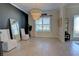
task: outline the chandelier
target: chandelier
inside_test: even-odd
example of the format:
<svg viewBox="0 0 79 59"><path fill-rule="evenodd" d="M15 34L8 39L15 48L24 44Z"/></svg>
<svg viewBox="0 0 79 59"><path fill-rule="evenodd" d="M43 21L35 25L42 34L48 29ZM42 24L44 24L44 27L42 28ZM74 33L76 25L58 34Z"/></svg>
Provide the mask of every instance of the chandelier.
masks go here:
<svg viewBox="0 0 79 59"><path fill-rule="evenodd" d="M34 8L31 10L31 15L33 19L34 20L38 20L40 17L42 13L42 11L40 9Z"/></svg>

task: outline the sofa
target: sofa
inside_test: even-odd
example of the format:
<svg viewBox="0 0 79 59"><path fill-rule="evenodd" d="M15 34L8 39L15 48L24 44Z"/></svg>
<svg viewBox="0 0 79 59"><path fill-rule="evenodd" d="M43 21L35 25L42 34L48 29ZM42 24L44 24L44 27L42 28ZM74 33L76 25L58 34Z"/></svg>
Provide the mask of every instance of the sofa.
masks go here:
<svg viewBox="0 0 79 59"><path fill-rule="evenodd" d="M10 34L9 29L0 29L1 34L0 35L1 39L0 37L0 41L2 41L3 42L2 47L3 51L9 51L15 48L16 46L17 48L17 40L13 39L10 38Z"/></svg>

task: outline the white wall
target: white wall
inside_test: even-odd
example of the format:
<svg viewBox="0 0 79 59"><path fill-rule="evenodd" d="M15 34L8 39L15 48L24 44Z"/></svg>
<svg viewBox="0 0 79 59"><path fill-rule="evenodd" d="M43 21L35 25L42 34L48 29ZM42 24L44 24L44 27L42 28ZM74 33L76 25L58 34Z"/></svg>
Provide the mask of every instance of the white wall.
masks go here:
<svg viewBox="0 0 79 59"><path fill-rule="evenodd" d="M33 27L32 32L31 32L33 37L49 37L58 38L58 15L59 17L58 12L59 14L58 10L52 10L54 11L49 11L43 12L54 16L51 17L51 32L47 33L42 33L44 32L40 33L35 32L35 28L34 30L35 26L34 21L31 17L29 13L29 25L30 23Z"/></svg>
<svg viewBox="0 0 79 59"><path fill-rule="evenodd" d="M35 28L34 21L31 16L30 13L28 13L29 17L28 19L30 20L28 20L30 25L32 25L32 29L31 34L32 37L35 37Z"/></svg>
<svg viewBox="0 0 79 59"><path fill-rule="evenodd" d="M65 14L65 9L64 5L62 5L59 10L59 20L60 24L59 29L59 38L61 42L65 42L65 16L66 12Z"/></svg>

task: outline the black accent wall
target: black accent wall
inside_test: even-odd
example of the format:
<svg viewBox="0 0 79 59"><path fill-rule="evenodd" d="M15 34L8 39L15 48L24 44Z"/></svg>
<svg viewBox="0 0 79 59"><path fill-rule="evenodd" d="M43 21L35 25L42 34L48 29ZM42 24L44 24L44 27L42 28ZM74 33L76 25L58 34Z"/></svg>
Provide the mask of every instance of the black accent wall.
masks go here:
<svg viewBox="0 0 79 59"><path fill-rule="evenodd" d="M18 9L12 5L8 3L0 3L0 29L2 29L9 28L9 24L8 21L9 23L8 19L11 18L18 20L19 20L20 29L21 28L25 28L25 25L29 24L28 23L28 15L22 11Z"/></svg>
<svg viewBox="0 0 79 59"><path fill-rule="evenodd" d="M28 28L29 30L28 25L28 20L25 20L25 34L28 34ZM26 15L26 19L28 19L28 15Z"/></svg>

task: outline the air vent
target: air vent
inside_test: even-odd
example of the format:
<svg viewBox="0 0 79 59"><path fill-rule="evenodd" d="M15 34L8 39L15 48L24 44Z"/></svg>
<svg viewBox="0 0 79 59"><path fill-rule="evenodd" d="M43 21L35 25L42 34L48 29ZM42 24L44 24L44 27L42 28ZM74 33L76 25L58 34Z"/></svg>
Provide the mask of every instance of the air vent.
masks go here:
<svg viewBox="0 0 79 59"><path fill-rule="evenodd" d="M41 15L43 16L52 16L52 15L45 13L43 14Z"/></svg>
<svg viewBox="0 0 79 59"><path fill-rule="evenodd" d="M46 16L48 14L45 13L43 14L42 15L42 16Z"/></svg>

